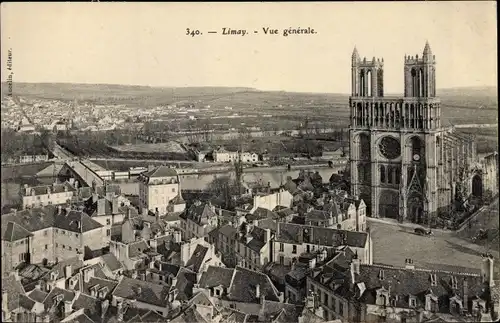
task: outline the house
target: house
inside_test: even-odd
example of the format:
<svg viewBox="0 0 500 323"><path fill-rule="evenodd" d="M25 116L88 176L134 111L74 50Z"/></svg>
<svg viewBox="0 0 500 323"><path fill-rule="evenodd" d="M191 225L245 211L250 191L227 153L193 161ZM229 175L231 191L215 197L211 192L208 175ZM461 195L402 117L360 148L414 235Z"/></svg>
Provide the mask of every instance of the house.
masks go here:
<svg viewBox="0 0 500 323"><path fill-rule="evenodd" d="M217 249L221 254L223 260L226 265L231 266L238 265L244 268L259 270L269 262L271 258L272 237L270 228L264 229L255 225L254 223L248 223L242 218L233 224L227 224L214 231L214 238Z"/></svg>
<svg viewBox="0 0 500 323"><path fill-rule="evenodd" d="M139 205L141 209L146 208L150 211L159 211L161 216L162 215L166 214L169 203L172 200L179 194L180 188L180 181L177 173L175 169L165 166L160 166L156 168L150 167L150 170L139 175Z"/></svg>
<svg viewBox="0 0 500 323"><path fill-rule="evenodd" d="M60 184L55 183L51 185L47 185L31 187L25 184L21 192L23 208L42 207L48 205L54 205L65 204L71 201L78 187L78 183L77 180L73 186L68 182Z"/></svg>
<svg viewBox="0 0 500 323"><path fill-rule="evenodd" d="M237 266L236 268L224 268L211 266L203 274L195 291L201 290L211 297L217 299L220 305L246 313L251 313L260 312L261 304L265 301L284 302L284 295L278 291L271 281L268 276L262 273Z"/></svg>
<svg viewBox="0 0 500 323"><path fill-rule="evenodd" d="M378 322L382 320L390 320L396 322L453 322L468 321L483 322L492 320L491 291L493 287L493 259L489 257L484 257L481 271L462 269L458 270L417 268L411 259L407 259L405 267L400 267L364 264L355 256L347 266L334 266L326 265L313 275L307 278L308 289L312 291L313 296L322 308L326 319L338 319L351 322Z"/></svg>
<svg viewBox="0 0 500 323"><path fill-rule="evenodd" d="M371 264L373 260L372 244L371 237L369 232L363 232L351 231L289 223L278 222L277 229L273 249L272 261L276 261L282 264L290 264L302 254L309 253L322 248L327 249L335 249L347 246L353 251L358 253L363 263Z"/></svg>
<svg viewBox="0 0 500 323"><path fill-rule="evenodd" d="M91 250L101 249L107 245L104 227L81 210L75 210L70 207L64 208L60 205L56 207L49 205L44 207L24 210L2 215L1 219L2 225L2 270L10 271L22 263L52 263L74 257L84 252L86 246Z"/></svg>
<svg viewBox="0 0 500 323"><path fill-rule="evenodd" d="M195 201L195 203L188 208L185 212L180 215L181 221L181 228L183 235L183 240L188 240L194 237L207 237L209 232L216 228L218 219L217 215L215 212L215 207L210 202L204 203L199 201Z"/></svg>
<svg viewBox="0 0 500 323"><path fill-rule="evenodd" d="M240 161L244 163L251 163L258 162L259 158L258 153L242 152L237 152L239 151L234 152L225 150L225 149L221 147L213 151L213 156L214 162L233 162Z"/></svg>

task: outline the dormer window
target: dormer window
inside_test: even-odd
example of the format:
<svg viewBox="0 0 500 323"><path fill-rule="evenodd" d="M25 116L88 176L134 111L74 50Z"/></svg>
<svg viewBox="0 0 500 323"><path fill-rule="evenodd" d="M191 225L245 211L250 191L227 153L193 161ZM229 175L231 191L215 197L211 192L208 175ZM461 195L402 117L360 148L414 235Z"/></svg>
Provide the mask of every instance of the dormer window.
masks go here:
<svg viewBox="0 0 500 323"><path fill-rule="evenodd" d="M431 274L430 277L431 286L437 286L437 279L436 274Z"/></svg>
<svg viewBox="0 0 500 323"><path fill-rule="evenodd" d="M411 308L415 308L416 306L416 298L413 296L409 296L409 307Z"/></svg>
<svg viewBox="0 0 500 323"><path fill-rule="evenodd" d="M384 280L384 270L382 269L380 269L379 274L379 278L380 280Z"/></svg>
<svg viewBox="0 0 500 323"><path fill-rule="evenodd" d="M451 285L452 289L456 290L458 288L457 285L457 280L455 276L451 276Z"/></svg>

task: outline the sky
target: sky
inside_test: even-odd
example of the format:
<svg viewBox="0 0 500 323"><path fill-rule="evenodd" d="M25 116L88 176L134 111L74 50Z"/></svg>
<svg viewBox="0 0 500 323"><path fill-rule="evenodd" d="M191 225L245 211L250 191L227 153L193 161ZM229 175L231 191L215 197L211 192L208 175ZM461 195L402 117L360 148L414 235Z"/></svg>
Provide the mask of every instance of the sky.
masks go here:
<svg viewBox="0 0 500 323"><path fill-rule="evenodd" d="M276 90L306 92L351 93L351 55L355 45L361 56L384 58L384 87L386 93L401 93L403 89L403 63L405 55L421 55L427 40L437 61L437 88L497 85L497 55L496 2L429 2L361 2L230 3L1 3L1 61L3 82L11 72L13 82L48 82L93 83L181 87L190 86L225 86L250 87L262 90ZM282 29L312 27L316 34L282 36ZM221 35L222 28L245 29L249 35ZM279 29L280 35L264 35L263 28ZM194 37L186 35L186 28L204 33ZM11 54L11 70L7 71L9 49ZM218 34L207 34L216 30Z"/></svg>

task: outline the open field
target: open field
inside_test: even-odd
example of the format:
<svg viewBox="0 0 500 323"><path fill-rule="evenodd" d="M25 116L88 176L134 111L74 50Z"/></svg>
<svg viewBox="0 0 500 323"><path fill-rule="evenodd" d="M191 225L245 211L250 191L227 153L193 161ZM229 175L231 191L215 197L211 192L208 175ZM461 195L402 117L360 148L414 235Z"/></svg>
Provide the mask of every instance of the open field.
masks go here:
<svg viewBox="0 0 500 323"><path fill-rule="evenodd" d="M157 152L168 152L181 153L185 153L186 151L178 142L170 141L165 143L149 144L132 144L128 145L112 146L112 148L118 151L131 152L131 151L140 152L150 153Z"/></svg>
<svg viewBox="0 0 500 323"><path fill-rule="evenodd" d="M457 131L474 135L476 139L476 144L478 153L483 153L487 152L498 151L498 128L481 128L478 127L474 128L461 128Z"/></svg>

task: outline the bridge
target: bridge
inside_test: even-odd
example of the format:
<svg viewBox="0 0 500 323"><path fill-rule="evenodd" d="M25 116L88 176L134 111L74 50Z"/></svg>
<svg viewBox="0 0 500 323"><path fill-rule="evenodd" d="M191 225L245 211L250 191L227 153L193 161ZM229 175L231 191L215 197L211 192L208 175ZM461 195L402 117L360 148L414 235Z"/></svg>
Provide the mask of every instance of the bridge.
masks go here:
<svg viewBox="0 0 500 323"><path fill-rule="evenodd" d="M72 177L79 179L80 183L91 187L95 181L96 187L101 187L104 185L104 181L96 172L92 167L92 163L88 161L72 160L67 160L61 170L60 174Z"/></svg>

